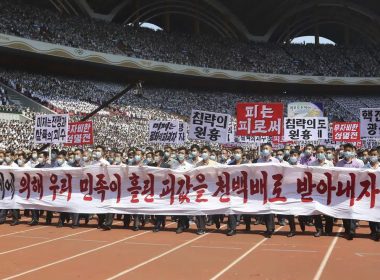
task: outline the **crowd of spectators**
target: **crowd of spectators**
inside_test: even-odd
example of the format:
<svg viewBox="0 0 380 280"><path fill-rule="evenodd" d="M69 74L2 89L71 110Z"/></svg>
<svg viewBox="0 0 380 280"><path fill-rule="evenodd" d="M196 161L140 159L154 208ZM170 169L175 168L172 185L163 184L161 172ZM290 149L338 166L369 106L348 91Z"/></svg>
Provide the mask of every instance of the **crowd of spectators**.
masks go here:
<svg viewBox="0 0 380 280"><path fill-rule="evenodd" d="M311 96L301 96L288 94L268 95L240 92L199 91L191 89L157 88L144 87L142 90L130 92L104 109L92 118L94 125L95 143L118 149L133 146L148 146L153 144L148 142L148 126L149 120L176 120L187 121L192 109L224 113L232 115L232 122L235 123L235 105L239 102L280 102L284 104L285 113L287 104L293 102L315 102L322 103L324 108L324 114L331 121L358 121L360 108L371 107L376 104L380 105L380 97L374 96L353 97L341 96L318 96L318 100ZM53 76L0 69L0 82L35 100L59 113L69 112L73 121L79 119L123 89L123 84L109 83L87 80L82 80L59 76ZM1 133L3 142L13 147L24 147L31 148L35 145L31 139L34 115L36 113L26 108L21 108L30 121L25 123L12 121L8 125L3 122ZM187 145L194 142L188 140Z"/></svg>
<svg viewBox="0 0 380 280"><path fill-rule="evenodd" d="M123 24L111 23L78 16L67 16L48 9L40 8L22 0L1 0L0 5L0 33L8 34L82 49L171 63L209 68L224 69L251 72L302 75L335 76L348 77L356 76L375 77L380 77L380 49L366 45L355 46L309 45L281 45L269 43L260 43L240 41L217 37L208 34L198 35L193 35L182 33L170 33L162 31L154 31L149 29Z"/></svg>

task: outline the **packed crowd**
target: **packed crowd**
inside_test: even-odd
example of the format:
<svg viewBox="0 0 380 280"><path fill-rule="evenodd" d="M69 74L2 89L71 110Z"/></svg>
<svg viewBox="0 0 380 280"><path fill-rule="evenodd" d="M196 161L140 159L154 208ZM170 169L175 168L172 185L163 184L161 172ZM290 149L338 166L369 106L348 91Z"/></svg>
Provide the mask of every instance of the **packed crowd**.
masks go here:
<svg viewBox="0 0 380 280"><path fill-rule="evenodd" d="M9 101L8 97L6 93L6 89L5 88L0 86L0 104L1 108L3 106L9 105Z"/></svg>
<svg viewBox="0 0 380 280"><path fill-rule="evenodd" d="M52 11L34 6L22 0L2 0L0 4L0 33L10 34L26 38L88 50L114 54L126 55L143 59L210 68L224 69L251 72L285 74L304 75L339 76L347 77L353 76L380 77L380 49L366 45L360 46L323 46L277 45L269 43L240 42L233 40L206 35L191 36L190 34L158 32L149 29L99 21L82 17L68 17L64 15L58 15Z"/></svg>
<svg viewBox="0 0 380 280"><path fill-rule="evenodd" d="M126 145L131 146L148 145L148 126L149 120L178 120L187 121L192 109L231 114L232 122L235 123L235 104L241 102L281 102L285 106L291 102L315 102L314 98L310 96L280 95L264 95L238 92L198 91L186 89L151 88L145 87L139 90L134 90L113 103L93 117L95 143L121 149ZM28 73L0 69L0 82L10 87L59 113L69 113L72 120L77 121L119 92L123 89L123 85L118 84ZM372 107L380 103L380 97L374 96L361 97L319 96L318 102L323 103L325 116L331 121L358 121L359 108ZM27 108L17 108L32 121L21 123L13 121L0 132L3 139L3 145L11 145L13 149L19 147L33 149L33 142L28 142L33 125L34 113ZM194 142L188 140L185 144L189 145ZM18 138L18 142L13 142L14 138Z"/></svg>
<svg viewBox="0 0 380 280"><path fill-rule="evenodd" d="M195 144L189 148L181 147L175 149L166 145L163 150L154 150L148 147L141 149L132 147L125 151L109 150L102 146L96 146L94 150L86 150L78 149L71 151L52 149L50 159L47 151L40 152L36 149L31 151L20 150L0 150L0 165L16 168L44 168L71 167L100 166L151 166L176 170L187 171L197 167L206 166L237 165L251 163L264 163L268 162L277 163L287 166L315 166L327 168L335 167L380 170L380 146L370 150L357 151L355 146L348 144L342 145L336 149L321 145L314 147L311 143L303 147L286 145L283 149L273 150L271 144L267 143L261 145L260 153L256 150L246 150L240 147L236 147L231 150L227 149L213 150L208 146L201 147ZM251 231L252 217L256 219L255 224L262 223L266 225L266 237L270 238L275 231L274 214L256 215L249 215L228 215L227 228L227 235L232 236L237 233L236 229L241 220L246 226L245 231ZM177 222L177 235L190 228L190 219L194 219L197 229L197 234L201 235L206 232L206 227L214 224L218 230L225 219L224 215L197 216L193 217L178 215L171 218ZM305 225L315 225L315 231L314 236L333 235L334 217L323 215L314 215L310 216L298 216L299 225L303 233L306 229ZM124 228L129 228L132 221L132 228L136 231L150 221L153 225L153 231L157 232L164 229L166 217L159 215L135 215L123 215ZM84 217L88 224L89 214L63 213L59 214L58 227L62 227L65 223L71 219L73 228L80 226L80 216ZM278 223L284 226L288 220L290 230L287 237L294 237L297 233L294 215L277 215ZM110 230L115 216L113 213L97 215L99 229ZM347 239L352 240L355 236L355 231L358 224L356 220L342 219ZM380 235L380 222L369 222L370 236L374 241L379 241ZM40 210L32 210L30 225L38 225L40 221ZM20 217L20 211L15 208L12 212L12 225L18 225ZM8 210L2 209L0 213L0 224L5 224ZM47 210L46 219L46 224L52 224L53 213ZM23 211L29 215L29 210Z"/></svg>

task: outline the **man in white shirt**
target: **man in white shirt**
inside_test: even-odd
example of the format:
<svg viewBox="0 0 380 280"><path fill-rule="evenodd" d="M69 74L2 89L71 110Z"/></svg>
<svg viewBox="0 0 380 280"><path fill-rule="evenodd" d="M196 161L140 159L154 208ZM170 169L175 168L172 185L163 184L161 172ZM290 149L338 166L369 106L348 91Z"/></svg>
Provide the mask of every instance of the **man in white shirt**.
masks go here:
<svg viewBox="0 0 380 280"><path fill-rule="evenodd" d="M316 149L316 161L312 162L310 166L315 166L327 168L331 168L334 167L333 161L327 160L326 155L326 147L323 145L319 145ZM313 216L314 220L314 224L316 229L316 231L314 234L315 237L320 237L323 233L323 229L322 216L320 215L315 215ZM331 217L327 215L323 215L325 219L326 222L325 227L325 231L326 235L331 235L333 230L333 217Z"/></svg>
<svg viewBox="0 0 380 280"><path fill-rule="evenodd" d="M261 146L260 157L257 161L257 163L269 163L267 162L279 163L279 160L273 157L272 156L272 146L270 143L266 143L262 145ZM261 218L262 218L266 225L267 230L265 234L266 237L270 239L273 234L275 229L274 216L274 214L266 214L264 215L255 215Z"/></svg>
<svg viewBox="0 0 380 280"><path fill-rule="evenodd" d="M210 159L211 152L211 148L209 146L205 146L201 148L202 153L201 156L202 160L197 163L195 167L208 166L219 166L220 164ZM204 215L198 215L200 216L196 216L196 222L198 230L197 229L197 234L200 235L206 233L206 216ZM211 217L212 220L216 221L216 217ZM218 229L218 224L217 227Z"/></svg>
<svg viewBox="0 0 380 280"><path fill-rule="evenodd" d="M186 158L188 153L186 148L185 147L181 147L177 149L177 156L178 164L176 168L176 170L183 171L187 171L193 169L194 167L193 165L186 161ZM184 215L180 215L179 217L178 215L178 221L176 233L179 234L188 229L189 227L189 217Z"/></svg>
<svg viewBox="0 0 380 280"><path fill-rule="evenodd" d="M100 146L97 146L93 153L94 160L93 161L91 165L92 166L101 166L103 167L110 166L110 164L105 158L104 160L105 149L104 147L99 145ZM108 213L106 214L97 214L98 218L98 228L102 228L105 230L111 230L113 219L112 219L114 215L113 213Z"/></svg>
<svg viewBox="0 0 380 280"><path fill-rule="evenodd" d="M376 149L371 149L369 152L369 160L366 166L364 166L368 169L373 170L380 170L379 155L379 151ZM371 232L371 234L370 235L373 240L378 241L379 241L380 237L380 224L379 222L375 222L369 221L369 225Z"/></svg>
<svg viewBox="0 0 380 280"><path fill-rule="evenodd" d="M14 152L12 151L8 151L5 153L1 151L0 154L0 161L3 162L2 166L16 169L20 167L14 162L15 156ZM19 212L18 210L14 209L11 210L12 214L12 221L11 225L14 226L18 224ZM4 224L9 210L7 209L0 209L0 224Z"/></svg>

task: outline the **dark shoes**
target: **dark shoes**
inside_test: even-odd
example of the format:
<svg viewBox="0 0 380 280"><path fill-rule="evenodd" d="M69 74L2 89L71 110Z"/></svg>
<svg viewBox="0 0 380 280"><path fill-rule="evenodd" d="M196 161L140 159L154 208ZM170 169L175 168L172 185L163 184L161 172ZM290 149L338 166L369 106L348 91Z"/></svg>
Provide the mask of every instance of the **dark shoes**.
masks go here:
<svg viewBox="0 0 380 280"><path fill-rule="evenodd" d="M236 230L230 230L229 232L228 230L227 236L232 236L236 234Z"/></svg>

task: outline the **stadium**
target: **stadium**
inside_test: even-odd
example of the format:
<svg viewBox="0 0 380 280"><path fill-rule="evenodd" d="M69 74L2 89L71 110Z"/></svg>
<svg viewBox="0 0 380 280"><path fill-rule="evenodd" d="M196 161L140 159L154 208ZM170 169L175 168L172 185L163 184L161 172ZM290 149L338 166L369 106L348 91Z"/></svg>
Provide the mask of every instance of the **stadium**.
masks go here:
<svg viewBox="0 0 380 280"><path fill-rule="evenodd" d="M68 279L74 277L98 279L192 279L332 279L337 277L371 279L380 274L380 191L377 179L380 174L380 5L377 0L295 0L281 1L235 0L0 0L0 239L1 279Z"/></svg>

